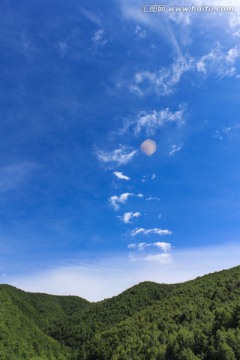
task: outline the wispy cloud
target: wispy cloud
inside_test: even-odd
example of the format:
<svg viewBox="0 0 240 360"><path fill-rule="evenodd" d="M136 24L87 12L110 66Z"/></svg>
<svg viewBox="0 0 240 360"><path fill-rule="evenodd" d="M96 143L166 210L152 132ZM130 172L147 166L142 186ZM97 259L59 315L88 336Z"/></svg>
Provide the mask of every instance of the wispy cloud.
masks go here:
<svg viewBox="0 0 240 360"><path fill-rule="evenodd" d="M140 96L142 96L148 93L153 92L160 96L164 96L169 95L174 92L177 85L180 81L183 75L192 68L193 64L193 60L190 58L181 56L169 67L162 67L159 71L155 72L148 71L136 72L133 83L130 86L130 91Z"/></svg>
<svg viewBox="0 0 240 360"><path fill-rule="evenodd" d="M217 24L225 29L234 36L240 36L240 5L238 0L222 0L220 4L222 8L229 9L229 11L217 12L205 12L204 16L205 20L207 26L212 23ZM202 15L199 11L198 15L196 12L177 12L173 13L165 13L169 18L179 24L183 24L182 30L193 23L196 24L197 22L197 17ZM199 8L203 8L206 6L206 2L203 0L181 0L178 2L178 6L191 6L193 5ZM219 0L211 0L211 6L216 8L219 4ZM171 5L176 5L171 0ZM230 8L233 7L234 11Z"/></svg>
<svg viewBox="0 0 240 360"><path fill-rule="evenodd" d="M100 162L118 166L127 164L127 163L131 161L137 153L137 150L133 150L132 148L126 146L120 145L120 147L119 148L109 152L104 151L100 150L96 151L96 154Z"/></svg>
<svg viewBox="0 0 240 360"><path fill-rule="evenodd" d="M95 32L92 38L93 43L98 46L103 46L107 44L107 41L104 30L103 29L99 29L99 30Z"/></svg>
<svg viewBox="0 0 240 360"><path fill-rule="evenodd" d="M137 228L131 231L131 236L135 236L141 234L143 235L156 234L161 236L166 235L171 235L172 233L172 231L165 229L164 230L159 228L147 229L141 228Z"/></svg>
<svg viewBox="0 0 240 360"><path fill-rule="evenodd" d="M136 5L136 2L131 0L121 0L119 3L122 9L122 13L123 17L134 22L138 25L140 24L146 28L164 37L171 46L173 51L177 56L181 56L181 50L179 46L178 42L174 33L166 18L167 17L150 16L146 16L141 10L141 6Z"/></svg>
<svg viewBox="0 0 240 360"><path fill-rule="evenodd" d="M109 200L111 205L112 205L115 210L118 210L120 204L125 204L127 201L129 197L135 197L142 198L143 196L143 194L139 194L135 195L134 193L124 193L119 196L113 195L115 196L111 196Z"/></svg>
<svg viewBox="0 0 240 360"><path fill-rule="evenodd" d="M240 58L240 48L237 46L228 50L228 51L224 52L220 44L216 44L218 45L210 51L207 55L205 55L196 62L196 67L198 71L205 74L205 75L214 74L221 79L225 77L230 77L236 75L236 69L235 65L236 61Z"/></svg>
<svg viewBox="0 0 240 360"><path fill-rule="evenodd" d="M146 36L146 30L144 30L141 26L137 25L134 32L137 36L137 37L141 38L145 38Z"/></svg>
<svg viewBox="0 0 240 360"><path fill-rule="evenodd" d="M143 183L147 181L156 179L156 174L151 174L153 175L143 175L141 181L142 183L143 181Z"/></svg>
<svg viewBox="0 0 240 360"><path fill-rule="evenodd" d="M233 36L240 37L240 11L236 12L230 17L229 22L229 27Z"/></svg>
<svg viewBox="0 0 240 360"><path fill-rule="evenodd" d="M141 213L139 212L126 212L121 218L123 222L127 224L130 223L132 222L130 221L134 218L137 218L141 216Z"/></svg>
<svg viewBox="0 0 240 360"><path fill-rule="evenodd" d="M65 55L67 52L68 46L66 42L67 41L59 41L57 45L58 48L61 56L65 56Z"/></svg>
<svg viewBox="0 0 240 360"><path fill-rule="evenodd" d="M158 254L149 254L143 255L135 254L131 254L129 258L130 258L130 261L135 262L153 262L157 263L162 264L162 265L171 263L173 260L173 258L171 254L169 253L162 253Z"/></svg>
<svg viewBox="0 0 240 360"><path fill-rule="evenodd" d="M154 281L160 283L174 283L186 281L205 274L239 265L240 251L240 245L223 244L222 246L204 247L189 249L173 249L171 253L149 254L143 258L132 255L128 259L126 254L122 255L112 254L108 259L107 258L92 262L88 262L83 266L78 265L80 261L63 266L56 267L36 273L14 276L6 276L4 281L12 285L27 291L36 292L43 292L52 294L73 295L77 295L93 301L101 300L108 297L116 295L133 285L143 281ZM80 264L85 264L82 260Z"/></svg>
<svg viewBox="0 0 240 360"><path fill-rule="evenodd" d="M120 132L123 133L129 131L133 132L136 137L143 133L148 136L154 136L158 130L172 124L179 126L183 125L185 122L186 104L180 104L177 110L173 111L168 108L166 108L159 110L153 110L149 112L144 111L140 111L134 118L130 118L126 119Z"/></svg>
<svg viewBox="0 0 240 360"><path fill-rule="evenodd" d="M88 9L82 8L81 11L84 16L90 21L96 25L101 26L101 20L99 16L94 12L93 12Z"/></svg>
<svg viewBox="0 0 240 360"><path fill-rule="evenodd" d="M116 170L113 174L119 179L128 181L132 179L131 178L125 175L121 172L117 171Z"/></svg>
<svg viewBox="0 0 240 360"><path fill-rule="evenodd" d="M183 124L184 122L184 112L186 108L184 105L180 105L178 110L174 112L170 111L169 107L159 111L155 111L155 110L149 113L143 112L139 113L135 122L135 128L134 130L135 134L140 134L143 130L145 131L147 135L154 135L158 129L163 127L169 123L174 123L178 125L179 126Z"/></svg>
<svg viewBox="0 0 240 360"><path fill-rule="evenodd" d="M160 199L159 198L154 196L149 196L151 197L146 198L146 201L160 201Z"/></svg>
<svg viewBox="0 0 240 360"><path fill-rule="evenodd" d="M171 157L172 157L178 152L182 149L183 145L178 145L174 144L172 145L171 146L171 150L170 150L168 155Z"/></svg>
<svg viewBox="0 0 240 360"><path fill-rule="evenodd" d="M32 171L36 169L36 164L26 162L24 163L17 163L9 165L4 166L0 168L0 192L3 192L16 189L19 186L25 181L26 181L32 172Z"/></svg>
<svg viewBox="0 0 240 360"><path fill-rule="evenodd" d="M229 137L230 135L230 133L232 129L231 127L226 127L228 128L224 128L220 130L215 130L214 136L212 137L218 138L216 139L223 140L225 136Z"/></svg>
<svg viewBox="0 0 240 360"><path fill-rule="evenodd" d="M139 243L132 243L128 245L128 248L131 249L135 249L141 251L145 249L145 248L154 247L155 247L162 251L167 252L171 250L171 244L166 242L162 242L146 243L143 242Z"/></svg>
<svg viewBox="0 0 240 360"><path fill-rule="evenodd" d="M138 260L141 260L159 262L161 264L168 264L172 262L172 255L168 253L164 253L166 254L149 254L145 256ZM136 258L135 259L136 261Z"/></svg>
<svg viewBox="0 0 240 360"><path fill-rule="evenodd" d="M129 90L139 96L143 96L152 93L154 93L159 96L167 96L173 93L180 82L184 74L188 72L194 72L196 71L205 75L215 74L220 79L237 75L236 63L240 57L240 49L238 45L226 51L223 50L222 46L218 43L210 52L200 58L196 58L185 56L181 56L168 67L162 67L157 71L140 71L135 74L133 82L129 85ZM161 123L158 112L152 112L154 113L145 116L146 120L152 119L151 121L156 122L156 121ZM144 116L142 121L145 121Z"/></svg>

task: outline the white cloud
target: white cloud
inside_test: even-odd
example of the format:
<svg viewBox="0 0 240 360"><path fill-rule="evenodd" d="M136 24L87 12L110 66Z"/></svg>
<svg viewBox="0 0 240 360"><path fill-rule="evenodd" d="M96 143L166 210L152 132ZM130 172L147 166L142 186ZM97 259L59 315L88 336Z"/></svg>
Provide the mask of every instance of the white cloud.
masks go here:
<svg viewBox="0 0 240 360"><path fill-rule="evenodd" d="M206 11L206 3L204 0L179 0L177 6L182 6L184 7L189 6L193 6L197 7L198 11L186 12L177 12L179 11L171 12L166 12L166 16L177 23L183 25L181 29L182 31L193 22L197 24L199 18L201 17L200 24L203 20L207 26L211 28L211 23L215 24L219 24L219 26L226 27L230 23L233 18L238 17L235 15L239 14L239 0L221 0L221 2L218 0L211 0L210 4L207 4L208 8L212 7L215 11ZM215 10L219 5L227 10L220 12ZM170 0L169 6L176 6L175 2ZM204 20L202 15L204 11Z"/></svg>
<svg viewBox="0 0 240 360"><path fill-rule="evenodd" d="M109 202L110 200L111 205L113 206L115 210L118 210L119 208L119 203L123 204L126 203L126 202L130 196L134 196L134 194L130 193L124 193L119 196L113 195L115 196L111 196Z"/></svg>
<svg viewBox="0 0 240 360"><path fill-rule="evenodd" d="M141 251L145 249L145 248L154 247L155 247L164 252L167 252L171 250L171 245L170 243L162 242L146 243L143 242L139 243L132 243L128 245L128 248L131 249L135 249Z"/></svg>
<svg viewBox="0 0 240 360"><path fill-rule="evenodd" d="M170 251L171 247L171 244L170 243L162 242L157 242L153 243L153 246L155 246L165 252Z"/></svg>
<svg viewBox="0 0 240 360"><path fill-rule="evenodd" d="M142 243L132 243L128 245L129 250L130 249L133 249L140 250L140 251L147 247L149 245L146 243L140 242Z"/></svg>
<svg viewBox="0 0 240 360"><path fill-rule="evenodd" d="M103 46L107 44L107 40L105 36L105 33L103 29L99 29L99 30L95 32L92 38L92 40L94 44L100 46L98 45Z"/></svg>
<svg viewBox="0 0 240 360"><path fill-rule="evenodd" d="M149 179L152 180L156 179L156 174L151 174L153 175L143 175L141 181L142 182L144 183L145 182L149 180Z"/></svg>
<svg viewBox="0 0 240 360"><path fill-rule="evenodd" d="M147 94L145 93L154 92L160 96L164 96L169 95L175 90L176 86L180 81L185 72L189 71L192 67L192 59L188 58L181 57L169 67L162 67L159 71L155 72L146 71L138 72L135 75L134 82L130 85L130 90L136 94L141 96Z"/></svg>
<svg viewBox="0 0 240 360"><path fill-rule="evenodd" d="M171 144L171 149L168 155L172 157L178 152L182 149L183 145L179 145L173 144L172 146Z"/></svg>
<svg viewBox="0 0 240 360"><path fill-rule="evenodd" d="M214 136L213 137L220 139L218 140L223 140L223 138L227 136L228 138L230 135L230 133L232 129L231 127L226 127L228 128L224 128L220 130L215 130Z"/></svg>
<svg viewBox="0 0 240 360"><path fill-rule="evenodd" d="M139 38L145 38L146 36L146 30L142 29L142 27L138 25L137 25L134 32Z"/></svg>
<svg viewBox="0 0 240 360"><path fill-rule="evenodd" d="M213 49L206 55L205 55L196 62L196 68L198 72L202 72L206 75L213 74L217 75L220 79L226 77L230 77L236 75L236 69L235 64L236 60L240 58L240 48L236 46L236 47L230 49L226 52L224 52L218 43L217 46Z"/></svg>
<svg viewBox="0 0 240 360"><path fill-rule="evenodd" d="M141 215L141 213L139 212L127 212L120 218L124 221L123 222L127 224L131 222L131 219L140 217Z"/></svg>
<svg viewBox="0 0 240 360"><path fill-rule="evenodd" d="M164 230L159 228L147 229L141 228L137 228L131 231L131 236L135 236L140 234L147 235L152 234L156 234L161 236L166 235L171 235L172 233L172 231L166 229Z"/></svg>
<svg viewBox="0 0 240 360"><path fill-rule="evenodd" d="M201 30L198 26L208 28L209 32L215 31L216 27L234 36L240 36L240 5L239 0L212 0L210 6L218 7L216 6L234 7L234 11L216 12L217 11L209 12L208 11L202 12L174 12L166 11L159 16L155 14L149 14L139 11L139 8L134 0L121 0L119 3L122 9L122 13L125 18L130 19L133 23L142 25L148 30L156 32L170 44L175 55L182 56L181 49L178 43L179 39L184 44L185 41L192 41L191 35L192 29L191 25L197 26L199 33ZM205 7L207 3L203 0L179 0L177 4L174 0L169 0L166 7L171 6L192 6ZM172 25L173 21L177 24L173 27L177 30L173 32Z"/></svg>
<svg viewBox="0 0 240 360"><path fill-rule="evenodd" d="M184 105L180 105L178 110L174 112L170 111L169 107L159 111L152 111L151 113L141 112L137 115L134 126L134 130L135 134L140 134L143 130L145 131L147 135L154 135L158 129L163 127L168 124L173 123L177 124L179 126L183 124L184 122L184 115L185 107Z"/></svg>
<svg viewBox="0 0 240 360"><path fill-rule="evenodd" d="M109 152L98 150L96 153L97 156L99 161L103 163L107 163L114 164L117 166L124 165L126 164L133 159L133 157L137 154L137 150L132 150L131 148L121 145L120 144L120 148L114 150Z"/></svg>
<svg viewBox="0 0 240 360"><path fill-rule="evenodd" d="M237 47L232 48L229 50L228 51L226 55L226 60L229 64L230 63L234 64L236 60L240 57L240 48L236 46Z"/></svg>
<svg viewBox="0 0 240 360"><path fill-rule="evenodd" d="M127 181L131 180L131 178L125 175L121 172L117 171L116 170L113 174L119 179L126 180Z"/></svg>
<svg viewBox="0 0 240 360"><path fill-rule="evenodd" d="M139 25L140 24L146 28L151 30L158 34L162 37L164 37L167 42L171 45L174 52L177 56L181 56L181 51L174 33L165 18L161 16L152 16L150 14L146 14L141 11L141 6L136 5L136 1L126 0L121 0L120 5L122 9L122 13L125 18L134 22ZM150 15L151 16L146 16L146 15ZM155 15L157 14L152 14Z"/></svg>
<svg viewBox="0 0 240 360"><path fill-rule="evenodd" d="M169 108L165 108L160 110L154 110L150 112L141 111L137 114L135 118L130 118L126 119L120 132L123 134L130 131L134 133L137 137L138 136L143 133L148 136L155 135L158 130L163 128L168 125L174 124L180 126L185 123L185 119L186 105L184 104L180 104L178 110L172 112Z"/></svg>
<svg viewBox="0 0 240 360"><path fill-rule="evenodd" d="M161 200L157 197L149 196L151 197L146 198L146 201L154 201L154 200L158 201Z"/></svg>
<svg viewBox="0 0 240 360"><path fill-rule="evenodd" d="M162 265L171 263L173 260L173 258L171 254L169 253L160 253L156 254L144 254L146 255L138 254L131 254L129 258L131 260L129 261L135 262L139 261L142 263L147 261L148 262L153 262L157 263L162 264Z"/></svg>
<svg viewBox="0 0 240 360"><path fill-rule="evenodd" d="M240 37L240 12L235 12L230 18L229 23L229 27L231 31L233 36L235 36Z"/></svg>
<svg viewBox="0 0 240 360"><path fill-rule="evenodd" d="M96 25L101 26L101 20L96 13L90 11L84 8L81 8L81 11L84 16L90 21Z"/></svg>
<svg viewBox="0 0 240 360"><path fill-rule="evenodd" d="M115 196L111 196L109 200L111 204L114 208L116 210L120 209L119 208L119 204L125 204L129 197L137 197L142 198L143 196L143 194L139 194L135 195L134 193L124 193L119 196L113 195Z"/></svg>
<svg viewBox="0 0 240 360"><path fill-rule="evenodd" d="M133 82L129 86L130 91L139 96L143 96L150 93L155 93L159 96L166 96L172 94L176 89L176 87L181 80L184 74L190 71L196 71L205 75L214 74L220 79L226 77L235 76L237 72L235 64L240 57L240 47L236 46L225 52L218 43L209 53L198 59L197 58L180 56L174 63L168 67L163 67L159 70L154 72L148 71L140 71L135 74ZM147 123L149 122L158 123L161 127L161 117L158 112L154 111L150 114L143 114L142 121Z"/></svg>
<svg viewBox="0 0 240 360"><path fill-rule="evenodd" d="M182 250L178 249L173 249L172 253L149 254L142 259L132 256L128 259L126 254L110 254L108 258L104 258L90 262L81 260L76 261L64 266L57 267L36 273L13 276L8 275L4 278L4 282L30 292L41 292L62 295L77 295L92 301L101 300L116 295L130 287L142 281L153 281L159 283L176 283L185 281L213 272L239 265L240 251L240 246L227 243L219 246L191 248Z"/></svg>

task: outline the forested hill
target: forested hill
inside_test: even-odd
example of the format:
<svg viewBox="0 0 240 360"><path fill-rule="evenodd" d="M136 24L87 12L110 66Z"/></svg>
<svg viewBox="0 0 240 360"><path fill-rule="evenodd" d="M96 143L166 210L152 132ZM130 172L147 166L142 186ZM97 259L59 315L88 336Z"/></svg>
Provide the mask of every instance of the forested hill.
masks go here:
<svg viewBox="0 0 240 360"><path fill-rule="evenodd" d="M31 359L54 360L132 360L159 360L163 359L190 360L198 359L211 360L227 360L240 359L240 266L231 269L207 275L185 283L172 285L159 284L148 282L141 283L112 298L95 303L91 303L79 297L27 293L7 285L0 285L0 359L5 360Z"/></svg>

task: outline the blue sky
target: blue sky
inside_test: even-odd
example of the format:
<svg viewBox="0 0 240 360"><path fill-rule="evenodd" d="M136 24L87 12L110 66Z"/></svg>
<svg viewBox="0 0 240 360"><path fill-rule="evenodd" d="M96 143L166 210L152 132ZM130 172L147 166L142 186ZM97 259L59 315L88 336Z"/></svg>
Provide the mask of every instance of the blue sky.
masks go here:
<svg viewBox="0 0 240 360"><path fill-rule="evenodd" d="M1 281L29 290L78 295L95 300L115 294L140 281L175 282L239 264L240 246L240 182L239 163L240 141L240 15L238 1L208 1L215 11L171 11L170 6L207 5L201 1L166 2L165 12L153 13L142 11L143 2L129 0L105 2L48 1L34 2L25 0L21 2L5 0L0 4L0 62L1 68L0 95L0 271ZM151 156L143 151L141 145L146 141L155 147ZM230 11L222 11L230 6Z"/></svg>

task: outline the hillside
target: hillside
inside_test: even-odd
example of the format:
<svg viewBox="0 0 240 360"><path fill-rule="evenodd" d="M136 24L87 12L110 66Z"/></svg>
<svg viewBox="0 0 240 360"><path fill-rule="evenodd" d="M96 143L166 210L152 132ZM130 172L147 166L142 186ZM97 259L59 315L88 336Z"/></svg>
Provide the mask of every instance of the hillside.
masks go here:
<svg viewBox="0 0 240 360"><path fill-rule="evenodd" d="M12 360L25 359L70 359L69 350L65 349L60 343L48 335L53 322L61 318L63 320L75 311L80 309L89 304L89 302L78 297L73 297L55 296L44 294L33 294L22 291L7 285L0 285L0 358Z"/></svg>
<svg viewBox="0 0 240 360"><path fill-rule="evenodd" d="M225 360L240 359L240 266L231 269L207 275L181 284L169 285L145 282L135 286L112 298L95 303L91 303L81 298L69 296L57 296L27 293L7 285L0 285L0 359L48 359L123 360L131 359L142 360L147 359L152 360L170 359L188 360L199 359L210 360L217 359Z"/></svg>

